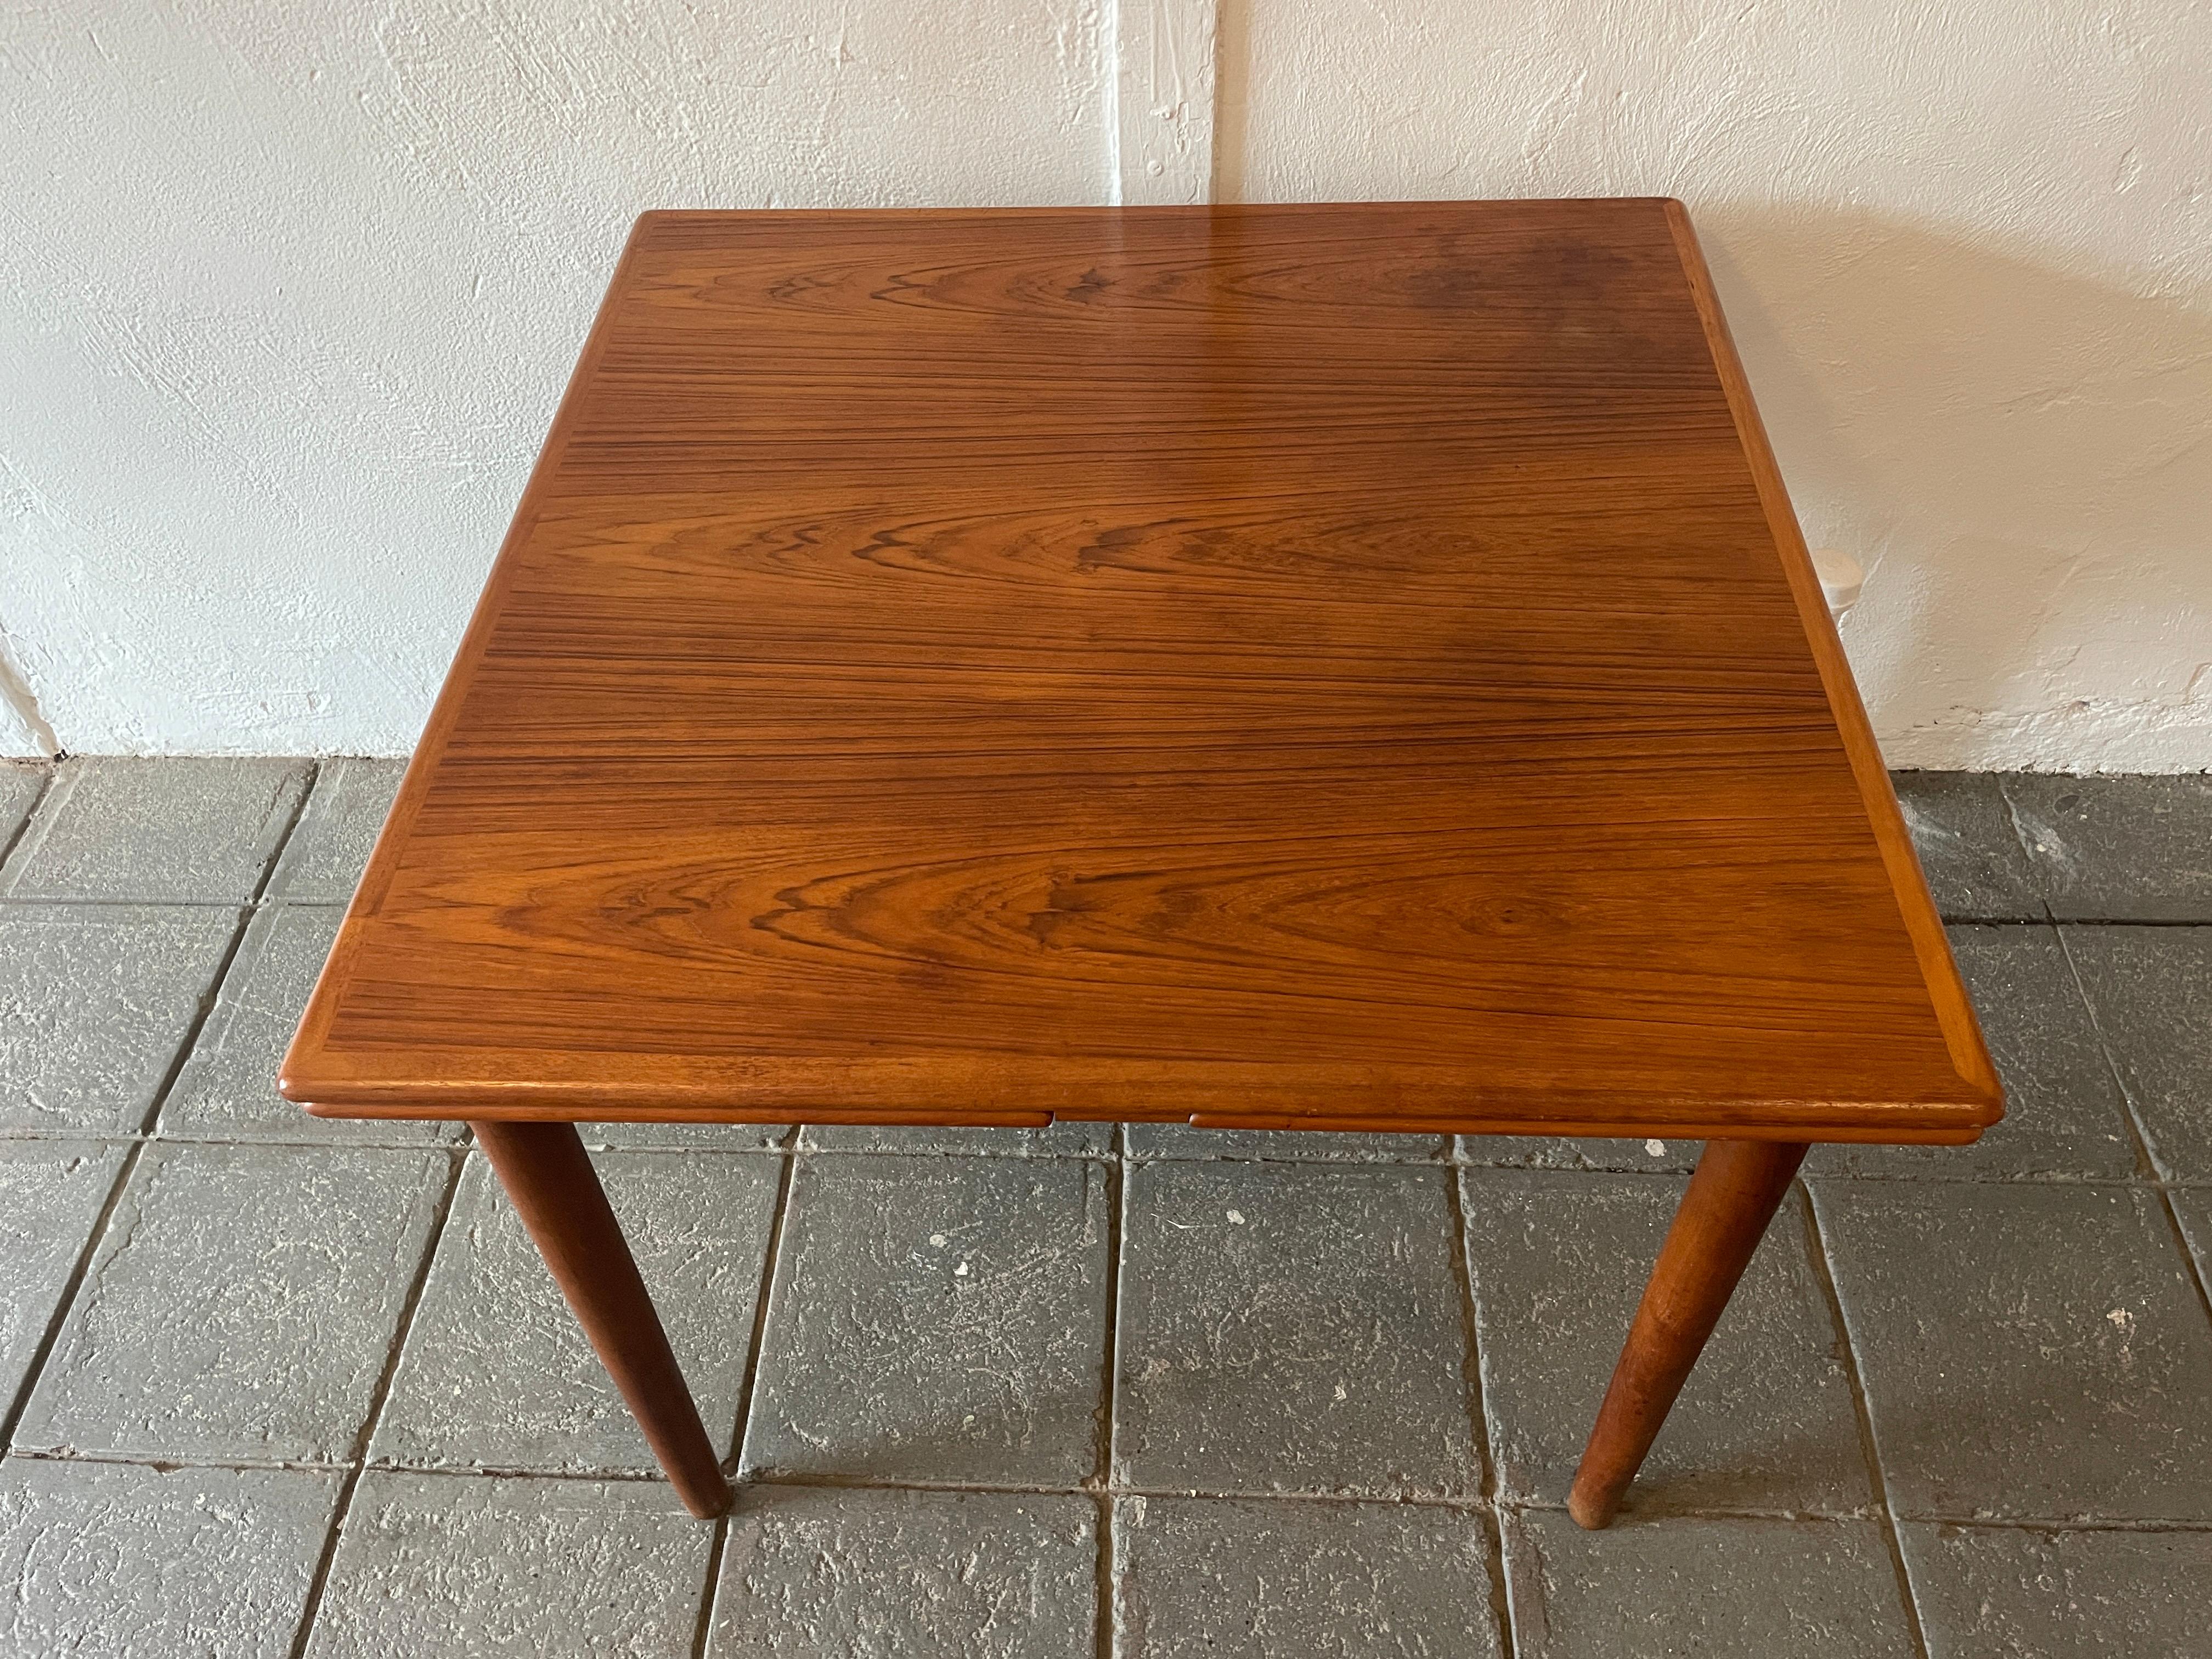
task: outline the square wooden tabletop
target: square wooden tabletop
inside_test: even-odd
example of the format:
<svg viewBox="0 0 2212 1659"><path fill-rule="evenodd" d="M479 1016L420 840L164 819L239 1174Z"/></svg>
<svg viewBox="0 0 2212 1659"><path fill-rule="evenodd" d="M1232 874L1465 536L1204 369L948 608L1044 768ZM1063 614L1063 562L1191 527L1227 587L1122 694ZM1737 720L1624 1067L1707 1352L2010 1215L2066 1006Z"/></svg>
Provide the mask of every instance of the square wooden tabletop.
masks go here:
<svg viewBox="0 0 2212 1659"><path fill-rule="evenodd" d="M1176 209L649 214L639 222L284 1071L286 1093L336 1115L1041 1123L1054 1116L1373 1128L1966 1140L1997 1115L1999 1094L1681 208L1647 200Z"/></svg>

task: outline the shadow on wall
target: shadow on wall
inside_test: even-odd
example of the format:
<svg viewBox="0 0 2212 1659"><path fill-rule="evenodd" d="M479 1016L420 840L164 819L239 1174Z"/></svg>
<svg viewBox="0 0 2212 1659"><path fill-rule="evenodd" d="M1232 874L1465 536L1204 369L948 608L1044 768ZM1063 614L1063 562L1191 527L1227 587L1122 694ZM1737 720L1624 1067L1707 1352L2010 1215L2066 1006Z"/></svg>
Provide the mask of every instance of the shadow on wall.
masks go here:
<svg viewBox="0 0 2212 1659"><path fill-rule="evenodd" d="M1866 594L1844 630L1875 722L1892 764L2051 767L2212 768L2212 313L2064 272L1918 226L1852 212L1747 210L1716 205L1695 210L1702 240L1809 539L1855 551L1870 569Z"/></svg>

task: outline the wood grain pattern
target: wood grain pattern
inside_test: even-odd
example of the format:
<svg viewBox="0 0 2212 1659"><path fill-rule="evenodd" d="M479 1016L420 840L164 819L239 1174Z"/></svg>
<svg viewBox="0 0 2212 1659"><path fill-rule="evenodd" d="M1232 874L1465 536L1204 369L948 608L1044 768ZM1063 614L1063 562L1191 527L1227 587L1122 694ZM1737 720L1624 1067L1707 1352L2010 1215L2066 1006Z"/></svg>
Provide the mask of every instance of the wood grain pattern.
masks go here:
<svg viewBox="0 0 2212 1659"><path fill-rule="evenodd" d="M1202 1123L1958 1141L1996 1117L1999 1095L1824 611L1680 210L1650 201L1155 210L647 215L635 232L285 1070L285 1092L332 1115L985 1122L1188 1116Z"/></svg>

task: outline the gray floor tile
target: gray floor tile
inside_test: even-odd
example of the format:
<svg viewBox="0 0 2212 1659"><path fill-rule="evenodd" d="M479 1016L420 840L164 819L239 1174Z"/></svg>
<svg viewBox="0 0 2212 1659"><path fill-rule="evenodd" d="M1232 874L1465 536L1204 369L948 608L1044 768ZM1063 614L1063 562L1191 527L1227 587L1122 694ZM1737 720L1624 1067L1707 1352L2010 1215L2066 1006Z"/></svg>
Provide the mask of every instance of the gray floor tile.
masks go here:
<svg viewBox="0 0 2212 1659"><path fill-rule="evenodd" d="M1231 1130L1198 1128L1186 1123L1131 1123L1125 1127L1126 1148L1131 1158L1188 1159L1219 1158L1280 1161L1366 1162L1435 1162L1446 1155L1447 1138L1440 1135L1357 1133L1303 1130Z"/></svg>
<svg viewBox="0 0 2212 1659"><path fill-rule="evenodd" d="M139 1158L16 1432L19 1447L173 1459L325 1462L350 1455L386 1359L404 1301L426 1244L448 1169L446 1153L376 1149L151 1145Z"/></svg>
<svg viewBox="0 0 2212 1659"><path fill-rule="evenodd" d="M1446 1170L1438 1168L1213 1162L1133 1164L1127 1171L1118 1332L1114 1459L1119 1480L1146 1490L1223 1493L1304 1492L1369 1496L1471 1495L1480 1485L1464 1364L1468 1337Z"/></svg>
<svg viewBox="0 0 2212 1659"><path fill-rule="evenodd" d="M747 1465L807 1476L1078 1486L1097 1468L1113 1182L1127 1180L1114 1474L1151 1493L1117 1505L1118 1652L1496 1652L1482 1523L1474 1508L1283 1500L1272 1493L1468 1498L1479 1490L1462 1304L1440 1140L1129 1126L1118 1176L1112 1125L1060 1123L1041 1132L620 1124L580 1126L600 1159L715 1434L733 1435L783 1146L799 1154ZM1932 1654L2188 1651L2212 1595L2212 1325L2157 1193L2139 1186L2130 1103L2205 1279L2212 1266L2212 927L2017 925L2039 915L2212 922L2212 780L1898 777L1923 863L1947 916L2015 923L1953 933L2014 1105L1978 1149L1820 1149L1809 1165L1898 1509ZM2 1403L39 1343L125 1153L203 1007L214 1004L27 1406L24 1448L166 1460L320 1461L351 1449L450 1167L438 1126L316 1123L268 1085L399 775L398 763L325 762L218 997L210 983L307 775L301 762L64 763L0 878L0 1137ZM1695 1505L1848 1514L1869 1496L1817 1265L1785 1209L1634 1490L1630 1522L1595 1537L1518 1498L1559 1499L1673 1201L1698 1144L1469 1137L1457 1142L1520 1653L1908 1651L1881 1529L1861 1520L1685 1519ZM480 1160L474 1159L378 1436L377 1456L417 1466L362 1477L309 1651L690 1651L711 1540L660 1482L487 1478L468 1468L650 1474L653 1461ZM1096 1653L1097 1499L800 1487L769 1482L741 1497L712 1623L713 1652ZM12 1456L0 1480L0 1651L287 1652L336 1492L331 1473L152 1468ZM48 774L0 764L0 846ZM2179 1533L1948 1524L1988 1519L2183 1522Z"/></svg>
<svg viewBox="0 0 2212 1659"><path fill-rule="evenodd" d="M371 1448L372 1458L405 1465L585 1474L657 1471L657 1463L483 1158L471 1156ZM715 1446L726 1448L733 1436L781 1169L774 1158L633 1151L598 1154L594 1162Z"/></svg>
<svg viewBox="0 0 2212 1659"><path fill-rule="evenodd" d="M1890 775L1924 875L1942 915L1954 921L2044 920L2046 912L1996 773L1907 771Z"/></svg>
<svg viewBox="0 0 2212 1659"><path fill-rule="evenodd" d="M1071 1496L757 1486L744 1490L731 1519L707 1652L714 1659L765 1655L835 1655L848 1659L1089 1659L1097 1653L1097 1508L1091 1498Z"/></svg>
<svg viewBox="0 0 2212 1659"><path fill-rule="evenodd" d="M886 1480L1074 1486L1096 1473L1103 1389L1109 1228L1108 1168L1091 1160L822 1155L800 1158L793 1177L744 1460L746 1469Z"/></svg>
<svg viewBox="0 0 2212 1659"><path fill-rule="evenodd" d="M29 814L53 769L41 762L0 761L0 851L7 848Z"/></svg>
<svg viewBox="0 0 2212 1659"><path fill-rule="evenodd" d="M380 1659L402 1655L632 1656L632 1659L689 1659L708 1574L713 1531L688 1517L660 1483L503 1479L369 1470L363 1476L349 1510L307 1651L311 1659Z"/></svg>
<svg viewBox="0 0 2212 1659"><path fill-rule="evenodd" d="M1686 1182L1668 1177L1468 1170L1463 1173L1464 1210L1480 1340L1485 1401L1501 1494L1563 1504L1591 1424ZM1840 1341L1814 1261L1800 1203L1786 1198L1629 1495L1631 1508L1707 1508L1828 1514L1864 1512L1873 1497Z"/></svg>
<svg viewBox="0 0 2212 1659"><path fill-rule="evenodd" d="M2141 1659L2144 1656L2179 1656L2204 1651L2212 1607L2212 1534L2124 1531L2047 1531L1906 1522L1901 1538L1931 1659L1983 1659L1984 1655L2017 1656L2019 1659Z"/></svg>
<svg viewBox="0 0 2212 1659"><path fill-rule="evenodd" d="M1114 1124L1057 1121L1042 1129L883 1127L808 1125L800 1129L799 1146L805 1150L894 1153L1103 1156L1111 1152Z"/></svg>
<svg viewBox="0 0 2212 1659"><path fill-rule="evenodd" d="M1113 1555L1119 1659L1160 1659L1197 1653L1227 1659L1317 1655L1445 1656L1468 1659L1499 1653L1485 1528L1480 1516L1468 1510L1413 1505L1253 1499L1188 1499L1133 1497L1116 1504Z"/></svg>
<svg viewBox="0 0 2212 1659"><path fill-rule="evenodd" d="M0 1651L19 1656L97 1655L119 1659L171 1659L187 1655L222 1656L222 1659L283 1659L290 1651L337 1497L339 1476L326 1471L151 1468L140 1465L44 1462L10 1457L0 1468L0 1580L13 1589L0 1602Z"/></svg>
<svg viewBox="0 0 2212 1659"><path fill-rule="evenodd" d="M1455 1159L1469 1166L1637 1173L1687 1173L1694 1169L1705 1143L1695 1139L1648 1138L1641 1140L1589 1137L1459 1136L1456 1142Z"/></svg>
<svg viewBox="0 0 2212 1659"><path fill-rule="evenodd" d="M2051 913L2057 920L2212 922L2212 774L2175 776L2071 776L2006 774L2003 787Z"/></svg>
<svg viewBox="0 0 2212 1659"><path fill-rule="evenodd" d="M345 903L351 897L392 804L406 764L405 761L345 757L321 762L311 798L269 882L268 896L283 901Z"/></svg>
<svg viewBox="0 0 2212 1659"><path fill-rule="evenodd" d="M10 1407L107 1196L124 1155L123 1146L111 1143L40 1139L0 1143L0 1416Z"/></svg>
<svg viewBox="0 0 2212 1659"><path fill-rule="evenodd" d="M1835 1278L1862 1373L1892 1506L1914 1518L2212 1520L2212 1329L2154 1191L2129 1187L1830 1182L1812 1183Z"/></svg>
<svg viewBox="0 0 2212 1659"><path fill-rule="evenodd" d="M1697 1655L1698 1659L1910 1659L1915 1651L1895 1573L1879 1522L1856 1520L1675 1519L1620 1522L1601 1533L1584 1533L1562 1512L1545 1510L1508 1515L1504 1530L1510 1595L1519 1659L1608 1659L1633 1655Z"/></svg>
<svg viewBox="0 0 2212 1659"><path fill-rule="evenodd" d="M277 1070L336 933L342 912L334 906L264 907L252 919L208 1018L162 1109L156 1132L165 1136L313 1143L347 1141L397 1145L447 1144L465 1133L462 1124L314 1118L276 1092Z"/></svg>
<svg viewBox="0 0 2212 1659"><path fill-rule="evenodd" d="M241 904L251 896L291 821L308 779L307 763L284 760L98 758L66 760L0 882L0 891L14 898Z"/></svg>
<svg viewBox="0 0 2212 1659"><path fill-rule="evenodd" d="M2033 1180L2129 1179L2139 1175L2137 1153L2123 1097L2056 929L2042 926L1959 927L1949 929L1953 949L2007 1094L2006 1117L1969 1146L1823 1146L1815 1148L1805 1165L1808 1175L1863 1174L1946 1180Z"/></svg>
<svg viewBox="0 0 2212 1659"><path fill-rule="evenodd" d="M0 1131L74 1134L138 1132L216 976L239 919L234 911L204 908L0 904Z"/></svg>
<svg viewBox="0 0 2212 1659"><path fill-rule="evenodd" d="M2212 927L2070 927L2063 930L2066 943L2105 1043L2160 1175L2171 1180L2212 1182Z"/></svg>

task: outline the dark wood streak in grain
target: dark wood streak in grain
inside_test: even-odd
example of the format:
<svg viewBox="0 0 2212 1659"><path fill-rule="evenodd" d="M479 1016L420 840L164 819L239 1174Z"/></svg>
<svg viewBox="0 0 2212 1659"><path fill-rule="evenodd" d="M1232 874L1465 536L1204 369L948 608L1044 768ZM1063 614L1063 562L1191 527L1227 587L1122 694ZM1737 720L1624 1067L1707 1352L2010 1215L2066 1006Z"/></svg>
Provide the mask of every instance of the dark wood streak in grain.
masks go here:
<svg viewBox="0 0 2212 1659"><path fill-rule="evenodd" d="M1685 223L1670 204L1599 202L1176 210L653 215L639 224L284 1073L286 1092L332 1115L1041 1123L1051 1115L1784 1139L1971 1139L1999 1097Z"/></svg>

